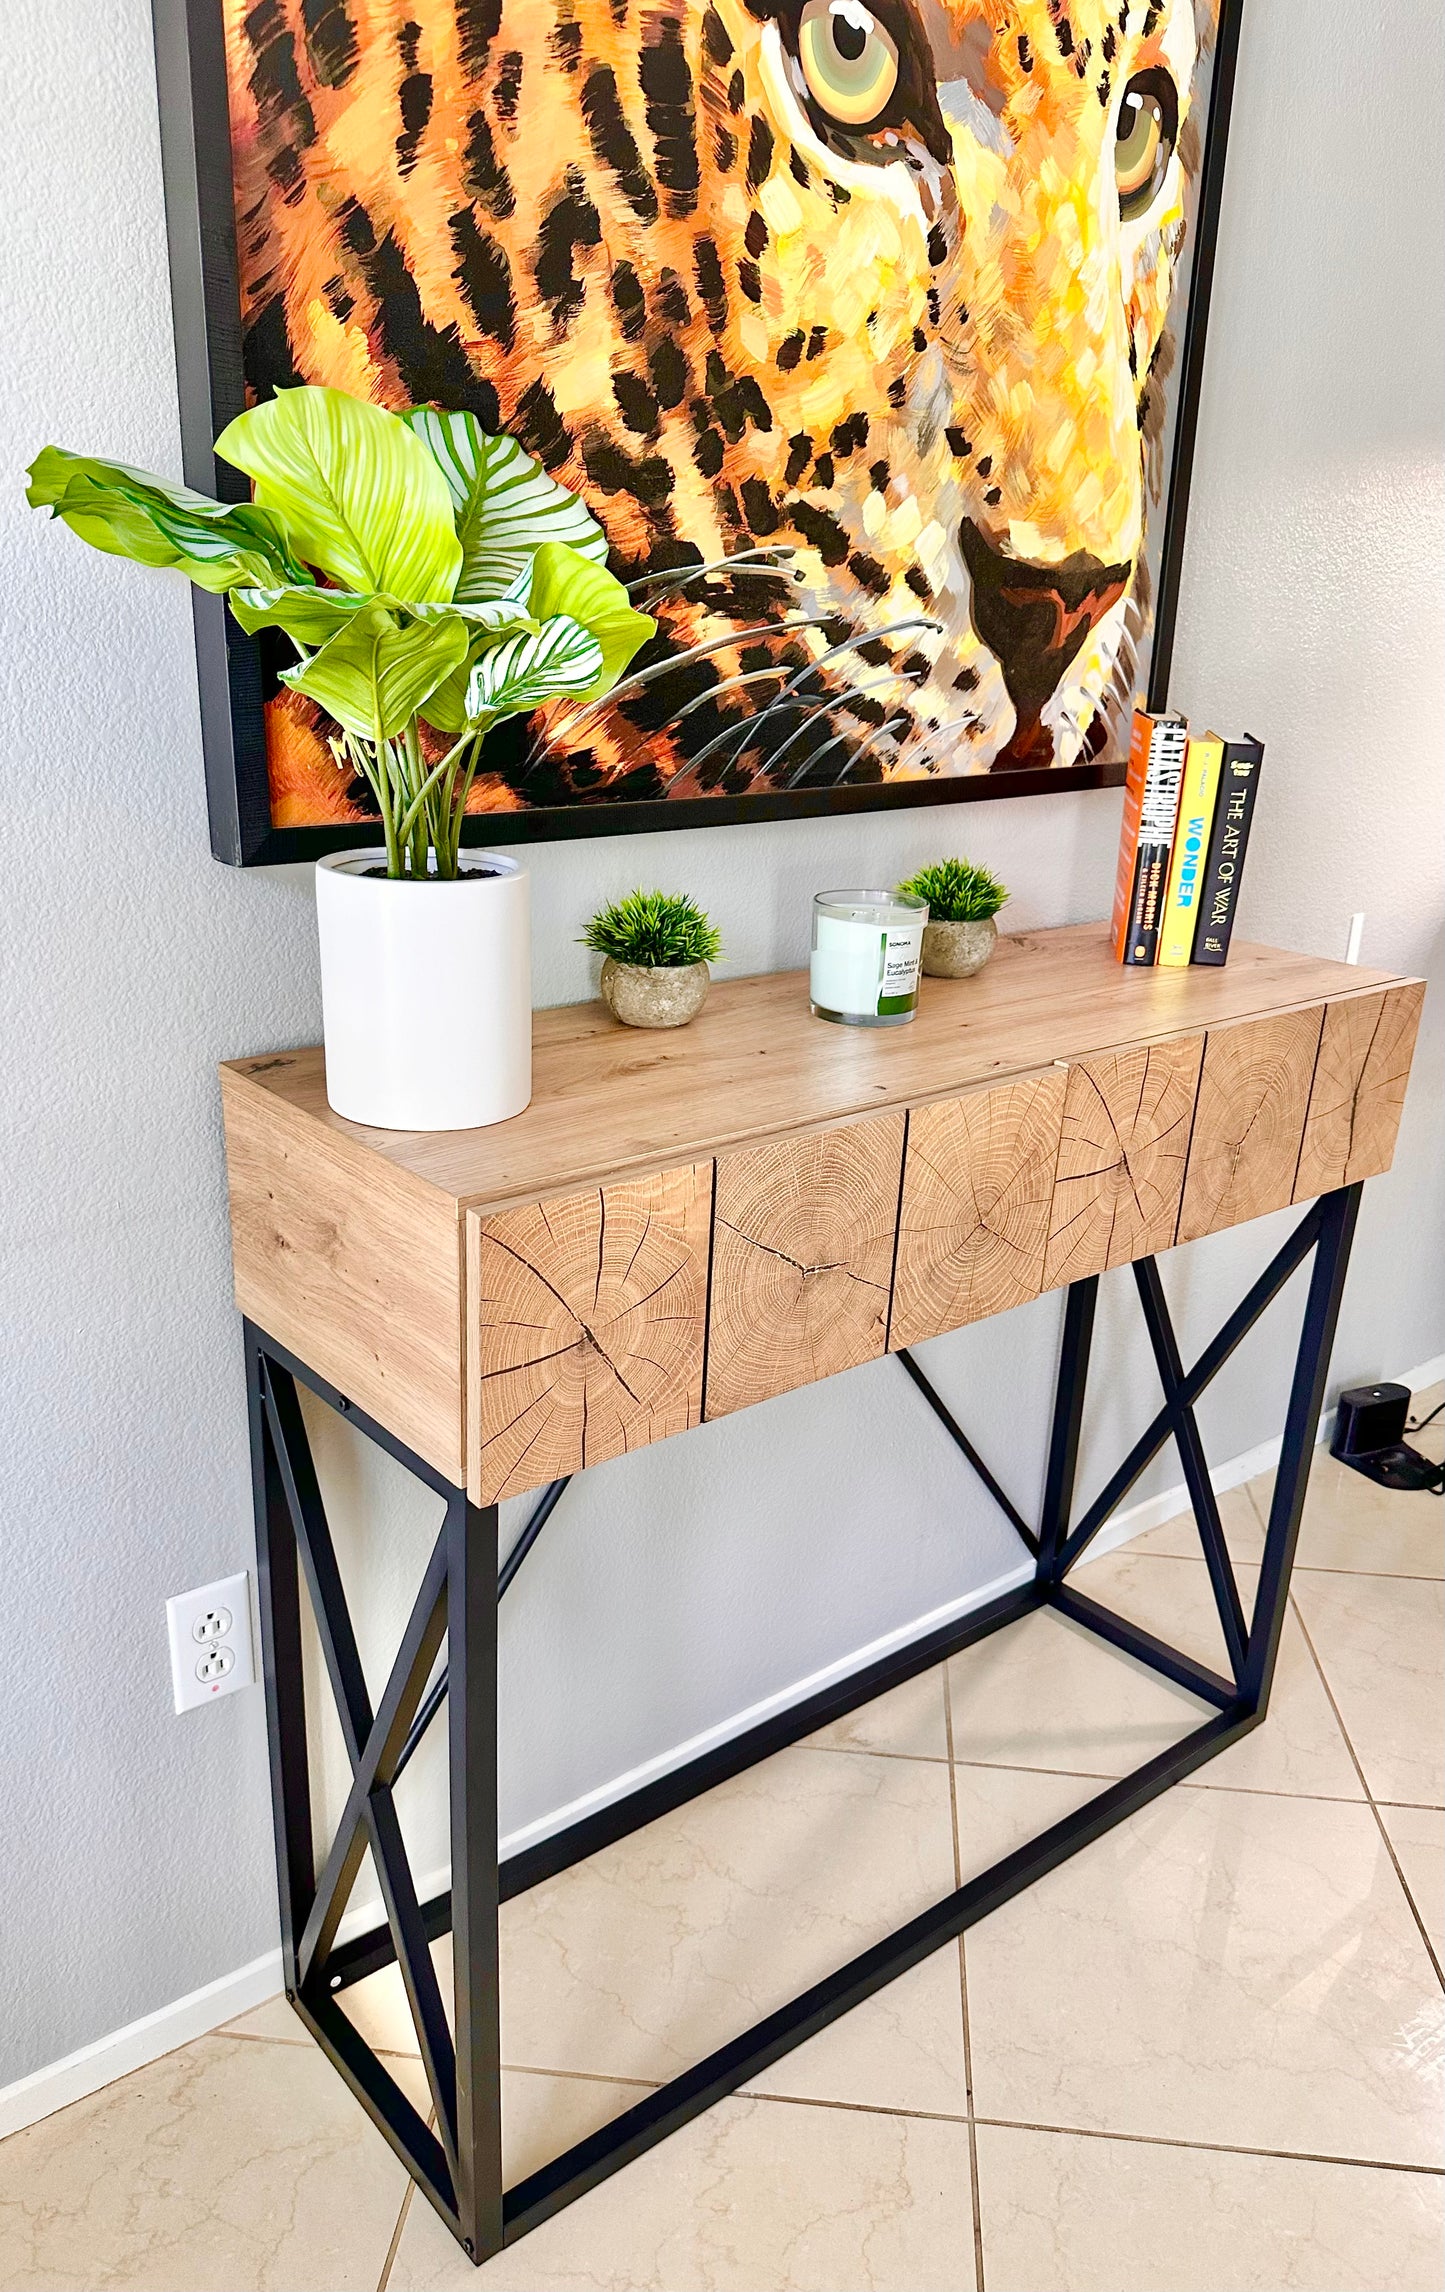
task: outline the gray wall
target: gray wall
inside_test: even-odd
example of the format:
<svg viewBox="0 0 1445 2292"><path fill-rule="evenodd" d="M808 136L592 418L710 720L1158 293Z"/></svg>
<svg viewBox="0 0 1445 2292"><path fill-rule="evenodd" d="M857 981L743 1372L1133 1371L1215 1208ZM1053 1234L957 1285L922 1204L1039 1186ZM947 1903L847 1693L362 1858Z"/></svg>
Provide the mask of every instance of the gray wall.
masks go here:
<svg viewBox="0 0 1445 2292"><path fill-rule="evenodd" d="M317 1035L311 889L304 871L236 877L208 858L185 584L102 560L20 507L16 472L46 439L179 468L147 0L45 0L0 14L0 70L8 97L0 258L1 423L10 475L0 492L6 1037L4 1105L5 1465L0 1641L6 1851L0 1857L0 2085L256 1957L274 1942L262 1711L255 1693L179 1721L170 1714L162 1600L252 1557L238 1330L230 1299L214 1062ZM1176 698L1203 717L1259 730L1270 746L1242 922L1247 934L1335 955L1351 910L1367 909L1366 959L1439 977L1442 909L1439 174L1441 23L1434 0L1396 0L1386 19L1343 0L1251 0L1181 617ZM884 1363L598 1473L568 1498L508 1607L503 1640L504 1824L514 1830L997 1575L1015 1556L894 1365ZM688 885L721 919L738 973L802 960L808 894L826 881L883 878L960 841L1011 881L1019 926L1097 916L1107 905L1120 799L1105 795L534 850L538 1000L588 991L576 930L597 899L641 879ZM1337 1357L1342 1379L1408 1368L1445 1348L1439 1112L1443 997L1435 987L1394 1173L1369 1191ZM1023 1502L1038 1488L1040 1404L1057 1340L1056 1299L929 1350L929 1357ZM430 1518L412 1492L329 1434L322 1453L354 1571L384 1624L418 1565ZM1126 1296L1107 1294L1087 1477L1097 1481L1151 1399ZM1278 1430L1286 1352L1264 1333L1209 1403L1205 1430L1222 1458ZM1277 1222L1205 1245L1168 1269L1187 1330L1205 1330L1274 1240ZM414 1821L422 1861L436 1843L433 1776L418 1761Z"/></svg>

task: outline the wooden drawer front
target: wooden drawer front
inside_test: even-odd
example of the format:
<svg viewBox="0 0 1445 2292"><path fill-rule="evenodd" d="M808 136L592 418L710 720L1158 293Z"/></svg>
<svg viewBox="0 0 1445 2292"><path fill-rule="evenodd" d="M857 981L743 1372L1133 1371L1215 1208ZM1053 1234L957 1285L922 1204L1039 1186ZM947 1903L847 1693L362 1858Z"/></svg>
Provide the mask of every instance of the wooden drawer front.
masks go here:
<svg viewBox="0 0 1445 2292"><path fill-rule="evenodd" d="M409 1174L382 1163L358 1175L346 1140L227 1077L223 1088L236 1300L240 1310L455 1484L464 1477L461 1242L455 1201Z"/></svg>
<svg viewBox="0 0 1445 2292"><path fill-rule="evenodd" d="M1316 1006L1210 1031L1206 1041L1177 1240L1188 1241L1284 1207L1292 1202L1324 1011Z"/></svg>
<svg viewBox="0 0 1445 2292"><path fill-rule="evenodd" d="M713 1418L878 1357L884 1352L905 1126L902 1112L849 1126L787 1139L720 1158L716 1169L706 1411Z"/></svg>
<svg viewBox="0 0 1445 2292"><path fill-rule="evenodd" d="M1409 982L1393 988L1344 999L1327 1005L1295 1186L1295 1200L1304 1200L1388 1170L1392 1160L1424 994L1423 982Z"/></svg>
<svg viewBox="0 0 1445 2292"><path fill-rule="evenodd" d="M468 1485L475 1501L491 1503L689 1428L701 1418L712 1164L706 1162L636 1181L626 1181L485 1217L468 1212Z"/></svg>
<svg viewBox="0 0 1445 2292"><path fill-rule="evenodd" d="M1059 1286L1171 1247L1178 1221L1205 1038L1197 1035L1081 1062L1069 1068L1043 1286Z"/></svg>
<svg viewBox="0 0 1445 2292"><path fill-rule="evenodd" d="M1023 1303L1041 1293L1067 1077L1058 1067L1023 1080L913 1109L909 1119L889 1344L895 1350Z"/></svg>

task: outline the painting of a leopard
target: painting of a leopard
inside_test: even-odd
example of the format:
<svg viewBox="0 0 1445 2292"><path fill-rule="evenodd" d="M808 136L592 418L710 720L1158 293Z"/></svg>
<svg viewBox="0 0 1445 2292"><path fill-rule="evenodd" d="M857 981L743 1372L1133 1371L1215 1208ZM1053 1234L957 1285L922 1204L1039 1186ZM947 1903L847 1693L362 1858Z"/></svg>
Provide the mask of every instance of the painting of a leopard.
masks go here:
<svg viewBox="0 0 1445 2292"><path fill-rule="evenodd" d="M395 408L423 402L469 408L581 494L606 531L613 567L660 627L611 701L527 726L490 754L472 801L483 810L881 785L1028 771L1120 756L1147 664L1176 359L1216 10L1214 0L223 0L247 387L327 382ZM278 687L267 708L273 819L282 828L364 817L307 705Z"/></svg>

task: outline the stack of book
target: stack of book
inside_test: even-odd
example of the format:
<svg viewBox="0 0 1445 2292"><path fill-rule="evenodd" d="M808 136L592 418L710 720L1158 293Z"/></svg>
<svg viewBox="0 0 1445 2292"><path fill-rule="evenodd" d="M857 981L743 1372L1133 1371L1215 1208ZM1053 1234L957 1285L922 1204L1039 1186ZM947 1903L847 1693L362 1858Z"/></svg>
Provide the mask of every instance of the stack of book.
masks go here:
<svg viewBox="0 0 1445 2292"><path fill-rule="evenodd" d="M1222 965L1227 958L1263 756L1262 743L1253 738L1225 739L1213 733L1192 737L1182 715L1134 715L1112 924L1114 951L1126 965Z"/></svg>

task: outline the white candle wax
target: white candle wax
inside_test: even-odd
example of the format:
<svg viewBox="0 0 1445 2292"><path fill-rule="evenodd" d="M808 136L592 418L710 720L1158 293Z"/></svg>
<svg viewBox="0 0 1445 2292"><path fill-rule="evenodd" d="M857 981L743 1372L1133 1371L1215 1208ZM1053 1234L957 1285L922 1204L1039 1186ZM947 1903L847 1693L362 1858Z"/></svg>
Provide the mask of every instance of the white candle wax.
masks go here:
<svg viewBox="0 0 1445 2292"><path fill-rule="evenodd" d="M819 1013L875 1023L894 1023L911 1015L916 996L926 905L885 893L821 894L815 903L809 998Z"/></svg>

